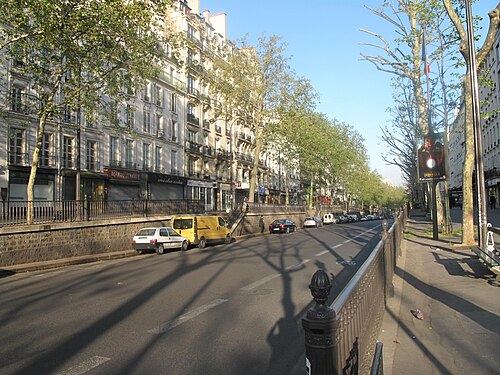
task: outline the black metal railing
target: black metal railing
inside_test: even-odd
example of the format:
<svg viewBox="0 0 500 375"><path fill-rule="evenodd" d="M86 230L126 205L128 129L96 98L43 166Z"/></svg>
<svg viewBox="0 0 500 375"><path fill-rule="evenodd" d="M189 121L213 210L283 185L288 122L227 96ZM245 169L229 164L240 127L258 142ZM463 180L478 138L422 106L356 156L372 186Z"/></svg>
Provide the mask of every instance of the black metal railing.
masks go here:
<svg viewBox="0 0 500 375"><path fill-rule="evenodd" d="M204 203L200 201L182 199L178 200L120 200L114 201L92 200L54 201L33 201L33 224L39 224L63 222L105 220L127 217L140 217L161 215L165 216L188 213L195 214L200 214L204 213ZM0 226L26 225L27 221L28 201L4 201L0 207Z"/></svg>
<svg viewBox="0 0 500 375"><path fill-rule="evenodd" d="M400 247L404 224L406 219L406 212L402 211L390 229L385 224L382 238L356 273L342 290L335 298L331 306L324 305L330 293L331 285L329 277L324 270L318 270L312 278L310 288L317 305L308 311L306 316L302 321L305 334L306 355L313 374L368 374L373 363L377 366L382 366L382 346L376 344L376 339L380 331L387 298L391 296L393 275L396 264L396 250ZM379 350L379 358L374 361L373 354L373 347ZM371 372L376 375L382 372Z"/></svg>

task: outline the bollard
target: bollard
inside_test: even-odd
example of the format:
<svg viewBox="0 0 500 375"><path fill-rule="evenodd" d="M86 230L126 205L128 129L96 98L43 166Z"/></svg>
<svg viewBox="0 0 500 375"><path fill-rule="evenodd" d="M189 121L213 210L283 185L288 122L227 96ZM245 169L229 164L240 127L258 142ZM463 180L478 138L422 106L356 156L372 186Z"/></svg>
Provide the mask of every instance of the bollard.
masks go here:
<svg viewBox="0 0 500 375"><path fill-rule="evenodd" d="M304 329L305 336L306 358L307 375L329 375L336 374L334 354L333 347L335 343L334 328L335 313L332 309L325 305L331 290L331 285L329 277L322 269L316 271L312 278L309 286L312 295L316 303L314 307L307 311L306 317L302 319L302 325Z"/></svg>

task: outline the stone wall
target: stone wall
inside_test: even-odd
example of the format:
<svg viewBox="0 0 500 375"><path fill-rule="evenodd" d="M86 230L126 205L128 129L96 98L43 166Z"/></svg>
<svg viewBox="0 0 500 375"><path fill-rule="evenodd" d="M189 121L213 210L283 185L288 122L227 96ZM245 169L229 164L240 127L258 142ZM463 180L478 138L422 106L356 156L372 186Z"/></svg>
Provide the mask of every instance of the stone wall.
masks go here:
<svg viewBox="0 0 500 375"><path fill-rule="evenodd" d="M94 254L128 250L133 251L131 245L132 238L139 228L150 226L160 226L168 224L170 217L158 217L154 218L146 218L114 220L103 222L60 223L48 225L37 225L17 227L8 227L0 228L0 266L8 266L20 264L45 261Z"/></svg>
<svg viewBox="0 0 500 375"><path fill-rule="evenodd" d="M133 250L131 245L132 237L142 227L170 225L171 216L158 217L119 219L99 222L58 223L47 225L38 225L0 228L0 267L4 267L29 263L55 260L65 258L122 251ZM246 236L259 233L259 224L260 212L248 212L233 232L233 237ZM274 219L289 218L297 223L297 228L302 228L302 224L306 214L302 211L295 212L263 212L265 225L264 233L269 234L268 226Z"/></svg>

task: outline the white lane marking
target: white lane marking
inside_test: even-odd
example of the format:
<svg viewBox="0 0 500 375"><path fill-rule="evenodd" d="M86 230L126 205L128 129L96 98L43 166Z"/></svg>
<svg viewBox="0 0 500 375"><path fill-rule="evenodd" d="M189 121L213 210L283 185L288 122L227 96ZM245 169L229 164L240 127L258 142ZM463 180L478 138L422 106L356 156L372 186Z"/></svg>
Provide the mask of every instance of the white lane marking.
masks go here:
<svg viewBox="0 0 500 375"><path fill-rule="evenodd" d="M89 371L93 369L110 360L110 358L95 356L91 358L76 366L70 368L61 372L57 373L57 375L77 375L84 374Z"/></svg>
<svg viewBox="0 0 500 375"><path fill-rule="evenodd" d="M327 253L329 253L329 250L325 250L319 253L315 254L316 257L321 256Z"/></svg>
<svg viewBox="0 0 500 375"><path fill-rule="evenodd" d="M207 304L203 305L180 316L164 323L159 326L147 331L148 333L155 334L161 334L166 332L180 325L181 324L194 318L211 309L228 301L227 299L217 299Z"/></svg>
<svg viewBox="0 0 500 375"><path fill-rule="evenodd" d="M344 244L348 243L356 239L357 238L362 236L366 234L367 233L374 231L374 229L377 227L370 229L359 234L349 239L344 241L341 243L331 247L330 250L325 250L320 252L314 255L317 257L327 254L331 250L332 250L336 249L340 247Z"/></svg>
<svg viewBox="0 0 500 375"><path fill-rule="evenodd" d="M244 291L249 291L256 288L257 287L280 276L280 274L273 274L268 276L267 276L240 289Z"/></svg>
<svg viewBox="0 0 500 375"><path fill-rule="evenodd" d="M292 265L286 268L285 270L288 271L298 269L303 265L309 262L310 260L311 259L307 259L298 264Z"/></svg>

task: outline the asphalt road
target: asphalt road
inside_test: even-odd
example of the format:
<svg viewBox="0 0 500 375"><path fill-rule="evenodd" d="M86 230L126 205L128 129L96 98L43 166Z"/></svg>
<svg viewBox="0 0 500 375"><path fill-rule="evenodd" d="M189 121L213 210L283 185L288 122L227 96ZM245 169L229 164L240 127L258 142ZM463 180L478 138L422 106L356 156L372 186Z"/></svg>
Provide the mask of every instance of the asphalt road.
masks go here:
<svg viewBox="0 0 500 375"><path fill-rule="evenodd" d="M68 267L50 271L15 275L0 280L0 374L62 374L66 375L87 374L241 374L250 375L303 373L303 333L300 320L311 304L312 298L308 287L313 273L321 267L334 277L334 292L342 288L379 240L381 221L371 221L302 230L289 234L258 236L237 241L231 244L172 252L159 256L154 254L92 264Z"/></svg>

